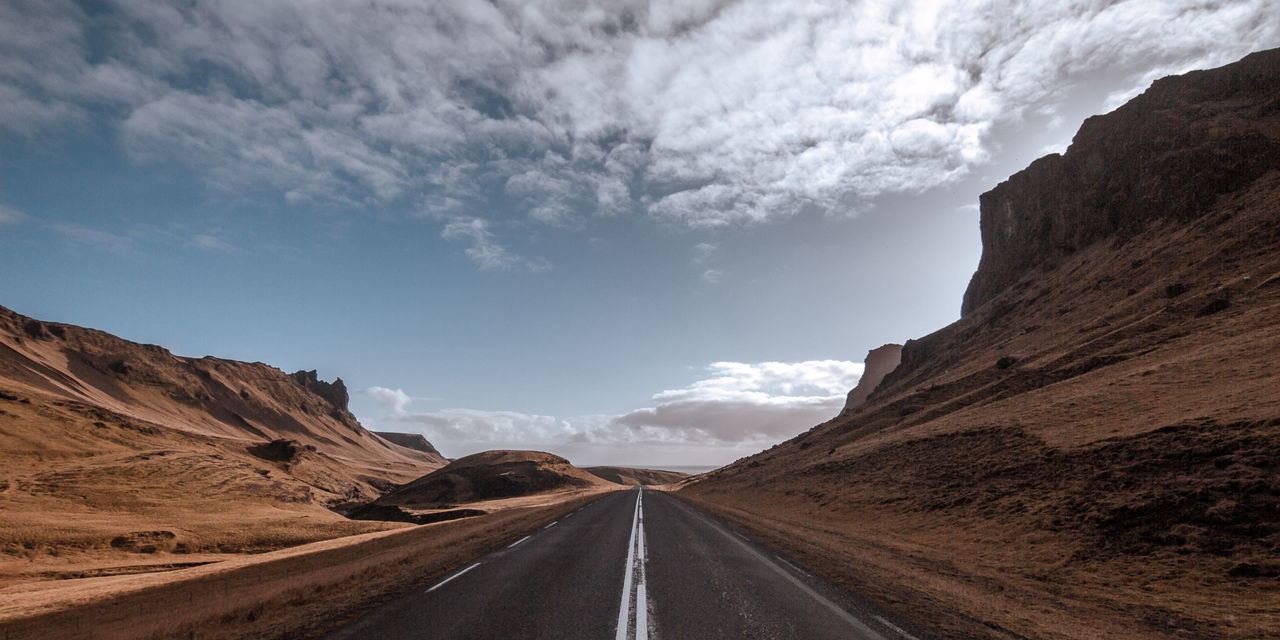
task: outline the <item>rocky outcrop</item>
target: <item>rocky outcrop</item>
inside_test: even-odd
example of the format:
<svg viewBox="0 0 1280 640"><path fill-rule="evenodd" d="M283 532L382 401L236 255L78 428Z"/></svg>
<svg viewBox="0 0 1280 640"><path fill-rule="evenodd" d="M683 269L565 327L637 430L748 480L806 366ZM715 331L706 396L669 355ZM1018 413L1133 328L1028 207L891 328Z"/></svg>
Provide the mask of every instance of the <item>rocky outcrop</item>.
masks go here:
<svg viewBox="0 0 1280 640"><path fill-rule="evenodd" d="M293 379L301 385L327 401L339 410L348 411L349 394L341 378L336 378L332 384L319 379L316 370L307 371L301 370L292 374Z"/></svg>
<svg viewBox="0 0 1280 640"><path fill-rule="evenodd" d="M890 343L869 351L864 361L864 369L863 373L854 389L849 392L844 410L847 412L863 404L870 395L885 377L901 363L903 346Z"/></svg>
<svg viewBox="0 0 1280 640"><path fill-rule="evenodd" d="M1223 194L1236 191L1271 170L1280 169L1280 48L1256 53L1228 66L1159 79L1144 93L1113 112L1086 120L1065 153L1045 156L980 197L983 255L964 297L962 315L966 316L1034 269L1051 268L1058 259L1102 240L1122 242L1158 219L1185 221L1198 217Z"/></svg>
<svg viewBox="0 0 1280 640"><path fill-rule="evenodd" d="M444 460L442 455L422 434L394 432L374 431L375 434L392 443L407 448L437 456Z"/></svg>

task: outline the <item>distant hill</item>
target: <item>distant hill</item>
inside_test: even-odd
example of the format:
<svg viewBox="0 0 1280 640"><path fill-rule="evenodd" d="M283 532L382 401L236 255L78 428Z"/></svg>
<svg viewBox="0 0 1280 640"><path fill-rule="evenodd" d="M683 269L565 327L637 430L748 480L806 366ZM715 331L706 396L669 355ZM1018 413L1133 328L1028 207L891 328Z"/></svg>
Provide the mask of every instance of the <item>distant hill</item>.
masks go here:
<svg viewBox="0 0 1280 640"><path fill-rule="evenodd" d="M7 532L19 531L35 555L126 552L130 550L260 550L370 529L371 525L351 523L329 511L328 505L374 499L386 489L445 465L442 456L391 444L364 429L347 408L343 381L324 382L312 370L288 374L266 364L176 356L161 347L134 343L97 330L37 320L0 307L0 471L0 548L16 539Z"/></svg>
<svg viewBox="0 0 1280 640"><path fill-rule="evenodd" d="M435 447L421 434L393 432L375 431L373 433L394 444L442 458L443 457Z"/></svg>
<svg viewBox="0 0 1280 640"><path fill-rule="evenodd" d="M981 197L982 259L966 293L960 321L903 345L900 362L859 405L774 448L697 478L680 493L766 539L773 540L828 576L913 614L948 637L1142 637L1253 638L1274 636L1279 618L1280 465L1280 82L1280 50L1270 50L1218 69L1165 78L1114 112L1086 120L1065 154L1043 157Z"/></svg>
<svg viewBox="0 0 1280 640"><path fill-rule="evenodd" d="M637 469L628 467L606 466L594 466L592 467L584 467L583 470L610 482L625 485L634 485L653 486L671 484L690 477L685 473L661 470L643 469Z"/></svg>
<svg viewBox="0 0 1280 640"><path fill-rule="evenodd" d="M413 508L434 508L484 500L522 496L567 489L606 486L606 481L572 465L568 460L552 454L534 451L499 450L478 453L455 460L444 467L397 488L378 499L374 504Z"/></svg>

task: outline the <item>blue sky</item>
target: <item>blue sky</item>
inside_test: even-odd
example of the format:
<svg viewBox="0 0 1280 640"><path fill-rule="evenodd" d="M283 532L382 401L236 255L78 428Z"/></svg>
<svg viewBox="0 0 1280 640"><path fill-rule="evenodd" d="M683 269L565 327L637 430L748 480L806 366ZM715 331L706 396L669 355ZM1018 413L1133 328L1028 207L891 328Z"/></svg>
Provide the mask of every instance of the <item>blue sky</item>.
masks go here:
<svg viewBox="0 0 1280 640"><path fill-rule="evenodd" d="M549 449L580 462L648 465L721 464L798 433L837 412L870 347L923 335L952 321L979 254L977 196L1043 153L1063 150L1083 118L1115 107L1163 75L1219 65L1280 43L1280 20L1265 2L694 2L196 2L0 0L0 303L27 315L90 326L187 355L216 355L341 376L354 391L352 408L369 427L423 432L451 457L498 446Z"/></svg>

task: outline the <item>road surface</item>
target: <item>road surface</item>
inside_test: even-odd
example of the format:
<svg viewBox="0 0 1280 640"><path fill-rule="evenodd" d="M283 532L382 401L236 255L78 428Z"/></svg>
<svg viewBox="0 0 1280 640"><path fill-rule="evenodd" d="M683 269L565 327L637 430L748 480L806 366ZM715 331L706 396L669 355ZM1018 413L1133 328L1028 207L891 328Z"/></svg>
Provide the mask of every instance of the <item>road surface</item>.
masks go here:
<svg viewBox="0 0 1280 640"><path fill-rule="evenodd" d="M615 493L593 502L500 551L485 556L428 587L381 608L329 636L325 640L384 639L474 639L517 638L631 640L796 639L924 640L920 631L909 632L883 612L824 581L683 502L659 491L638 490Z"/></svg>

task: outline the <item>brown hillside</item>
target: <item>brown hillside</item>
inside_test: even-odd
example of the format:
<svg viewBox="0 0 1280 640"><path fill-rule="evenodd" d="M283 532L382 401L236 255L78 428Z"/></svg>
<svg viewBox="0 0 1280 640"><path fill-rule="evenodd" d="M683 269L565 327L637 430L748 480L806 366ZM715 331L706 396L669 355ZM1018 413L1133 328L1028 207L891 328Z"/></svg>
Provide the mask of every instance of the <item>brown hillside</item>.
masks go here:
<svg viewBox="0 0 1280 640"><path fill-rule="evenodd" d="M387 525L350 522L325 508L333 503L374 498L384 489L444 465L444 458L390 444L363 429L346 408L343 384L319 381L311 371L290 375L264 364L177 357L157 346L135 344L96 330L38 321L0 307L0 495L0 582L136 572L208 560L202 554L267 550L324 538L382 528Z"/></svg>
<svg viewBox="0 0 1280 640"><path fill-rule="evenodd" d="M583 470L603 479L617 484L628 485L657 486L675 483L690 477L686 473L658 470L611 466L584 467Z"/></svg>
<svg viewBox="0 0 1280 640"><path fill-rule="evenodd" d="M379 498L374 504L421 509L439 508L464 503L515 497L562 490L588 488L608 485L606 481L572 465L564 458L546 452L498 450L479 453L458 459L441 468L396 489Z"/></svg>
<svg viewBox="0 0 1280 640"><path fill-rule="evenodd" d="M1165 79L1116 112L1088 120L1065 155L1044 158L982 197L983 259L968 291L962 320L904 346L901 362L864 404L780 446L702 477L680 493L800 556L824 573L957 637L1064 638L1280 638L1280 408L1280 88L1279 50L1255 54L1224 68Z"/></svg>
<svg viewBox="0 0 1280 640"><path fill-rule="evenodd" d="M410 449L426 453L433 456L437 456L442 460L446 460L439 452L422 434L410 433L388 432L376 431L375 434L391 443Z"/></svg>

